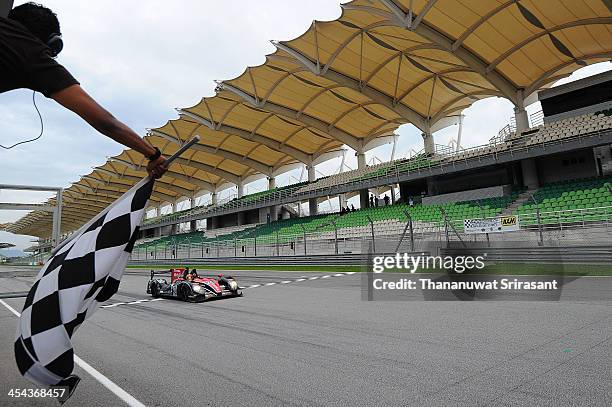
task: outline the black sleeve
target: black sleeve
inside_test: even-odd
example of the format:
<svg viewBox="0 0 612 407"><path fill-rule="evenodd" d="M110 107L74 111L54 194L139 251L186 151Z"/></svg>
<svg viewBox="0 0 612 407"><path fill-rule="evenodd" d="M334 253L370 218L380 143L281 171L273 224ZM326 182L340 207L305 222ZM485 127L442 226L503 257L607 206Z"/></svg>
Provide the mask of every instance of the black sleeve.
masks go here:
<svg viewBox="0 0 612 407"><path fill-rule="evenodd" d="M53 94L68 87L79 83L65 68L51 57L48 50L44 49L31 55L28 62L28 78L32 89L41 92L48 98Z"/></svg>

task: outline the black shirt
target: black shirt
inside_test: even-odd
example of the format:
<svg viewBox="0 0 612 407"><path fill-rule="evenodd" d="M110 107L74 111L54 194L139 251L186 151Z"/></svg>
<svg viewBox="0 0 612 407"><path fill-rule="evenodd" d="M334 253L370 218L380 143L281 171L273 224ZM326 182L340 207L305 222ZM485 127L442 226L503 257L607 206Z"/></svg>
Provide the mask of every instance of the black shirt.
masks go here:
<svg viewBox="0 0 612 407"><path fill-rule="evenodd" d="M56 92L78 83L76 79L61 65L53 59L49 48L22 25L15 21L0 17L0 93L21 88L36 90L48 97Z"/></svg>

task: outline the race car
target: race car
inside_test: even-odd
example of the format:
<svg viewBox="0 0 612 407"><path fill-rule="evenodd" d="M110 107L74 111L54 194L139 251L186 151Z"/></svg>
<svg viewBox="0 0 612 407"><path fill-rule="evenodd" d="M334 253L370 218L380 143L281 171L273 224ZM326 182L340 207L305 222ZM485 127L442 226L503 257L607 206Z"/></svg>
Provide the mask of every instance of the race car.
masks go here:
<svg viewBox="0 0 612 407"><path fill-rule="evenodd" d="M229 297L237 297L243 295L241 288L233 277L220 274L216 278L212 277L199 277L197 273L189 272L186 273L184 268L170 269L170 284L163 278L159 278L155 279L155 272L151 269L151 275L147 285L147 293L154 297L177 298L189 302L200 302L211 299L217 299Z"/></svg>

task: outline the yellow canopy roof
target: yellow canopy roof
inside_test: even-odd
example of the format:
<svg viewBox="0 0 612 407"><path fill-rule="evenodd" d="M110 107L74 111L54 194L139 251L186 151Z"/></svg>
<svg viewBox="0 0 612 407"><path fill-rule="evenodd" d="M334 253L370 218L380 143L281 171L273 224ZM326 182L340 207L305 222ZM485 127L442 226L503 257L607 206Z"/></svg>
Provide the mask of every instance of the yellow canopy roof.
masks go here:
<svg viewBox="0 0 612 407"><path fill-rule="evenodd" d="M339 19L327 22L315 21L304 34L293 40L274 43L277 49L262 65L248 68L237 78L219 82L216 95L179 111L180 118L149 132L148 141L168 155L176 151L179 145L197 134L202 140L183 156L156 185L152 198L153 202L172 201L200 190L214 190L224 183L241 183L259 176L274 176L286 166L300 162L311 164L317 157L346 145L362 153L375 138L392 134L399 125L410 122L427 134L442 127L443 119L457 115L475 101L491 96L505 97L522 109L527 96L590 63L610 60L612 53L612 13L609 2L602 0L471 0L355 0L342 5L343 11ZM66 192L62 232L74 230L145 175L143 157L132 151L125 151L71 186ZM35 210L8 227L8 231L45 237L50 235L51 215Z"/></svg>

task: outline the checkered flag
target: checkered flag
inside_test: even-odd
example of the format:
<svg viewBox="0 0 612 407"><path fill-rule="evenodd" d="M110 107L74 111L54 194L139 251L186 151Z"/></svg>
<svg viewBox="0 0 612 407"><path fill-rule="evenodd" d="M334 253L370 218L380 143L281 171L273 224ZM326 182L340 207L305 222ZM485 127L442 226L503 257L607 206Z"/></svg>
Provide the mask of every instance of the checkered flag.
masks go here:
<svg viewBox="0 0 612 407"><path fill-rule="evenodd" d="M145 210L145 206L152 192L154 179L145 178L79 230L70 241L58 248L39 273L26 299L18 325L14 348L17 365L23 376L35 383L45 386L68 386L70 395L80 379L72 374L74 363L74 356L71 338L78 327L97 310L100 303L108 300L117 292L120 281L134 245Z"/></svg>

